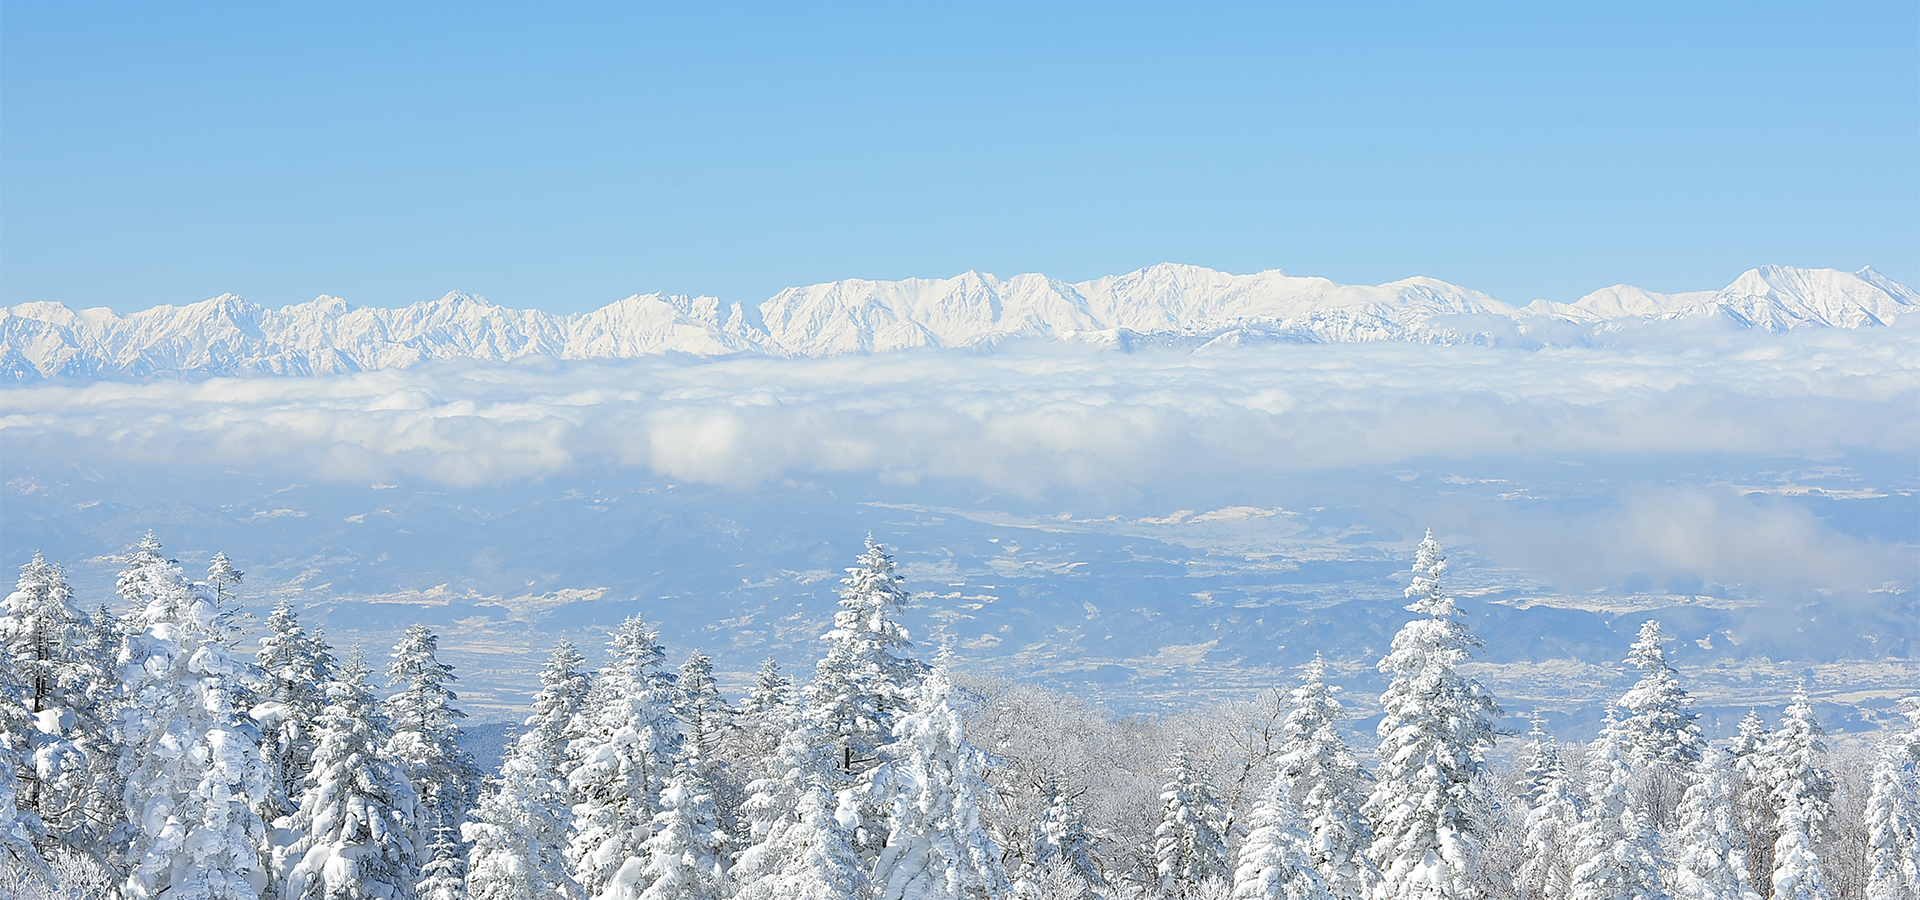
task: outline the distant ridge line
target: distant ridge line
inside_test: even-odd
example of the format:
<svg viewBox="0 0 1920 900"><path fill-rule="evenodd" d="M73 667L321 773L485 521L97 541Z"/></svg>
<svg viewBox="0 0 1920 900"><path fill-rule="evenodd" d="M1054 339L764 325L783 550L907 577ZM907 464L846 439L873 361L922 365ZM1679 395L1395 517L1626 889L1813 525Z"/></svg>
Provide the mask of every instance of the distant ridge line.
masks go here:
<svg viewBox="0 0 1920 900"><path fill-rule="evenodd" d="M846 280L786 289L755 306L663 293L634 295L590 312L563 315L501 306L462 291L397 309L357 307L331 296L272 310L230 294L183 306L161 305L122 316L107 309L74 310L51 301L0 308L0 382L199 376L325 375L394 368L447 358L497 362L533 356L561 359L627 359L677 354L704 358L740 354L817 358L931 347L987 348L1009 341L1055 341L1129 348L1147 345L1205 347L1276 343L1406 342L1530 346L1586 340L1641 323L1717 317L1737 327L1780 333L1802 328L1886 326L1920 305L1920 293L1867 267L1856 272L1772 266L1751 269L1718 291L1663 294L1625 285L1604 288L1570 304L1539 300L1517 308L1474 290L1421 276L1369 287L1272 270L1243 276L1169 262L1123 275L1070 284L1038 273L1001 278L972 271L947 279Z"/></svg>

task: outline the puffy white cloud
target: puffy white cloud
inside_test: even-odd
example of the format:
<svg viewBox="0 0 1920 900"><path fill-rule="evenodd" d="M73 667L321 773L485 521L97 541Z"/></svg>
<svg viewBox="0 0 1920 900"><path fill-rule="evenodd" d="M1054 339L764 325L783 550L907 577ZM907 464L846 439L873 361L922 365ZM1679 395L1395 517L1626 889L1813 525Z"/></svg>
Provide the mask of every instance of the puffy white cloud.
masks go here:
<svg viewBox="0 0 1920 900"><path fill-rule="evenodd" d="M871 473L894 480L958 479L1022 493L1148 484L1217 483L1251 475L1515 451L1804 453L1846 449L1920 449L1920 328L1798 331L1787 336L1709 334L1698 343L1532 351L1400 344L1278 345L1197 353L1182 351L915 352L823 360L729 359L429 366L334 377L29 386L0 389L0 440L14 450L180 463L277 463L322 478L361 479L411 475L457 486L538 477L604 464L644 467L676 479L740 485L814 472Z"/></svg>

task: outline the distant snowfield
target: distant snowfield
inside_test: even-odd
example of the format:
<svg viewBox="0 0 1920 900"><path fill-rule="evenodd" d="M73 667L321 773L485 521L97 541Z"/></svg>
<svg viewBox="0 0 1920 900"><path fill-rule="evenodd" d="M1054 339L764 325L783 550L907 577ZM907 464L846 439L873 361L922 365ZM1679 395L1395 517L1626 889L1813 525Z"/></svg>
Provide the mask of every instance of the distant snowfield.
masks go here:
<svg viewBox="0 0 1920 900"><path fill-rule="evenodd" d="M699 645L737 676L769 652L805 667L831 610L834 581L868 531L895 546L921 600L915 634L994 670L1049 680L1130 710L1259 690L1319 649L1362 702L1395 624L1412 544L1431 526L1455 557L1454 584L1488 644L1488 677L1514 712L1540 708L1578 728L1594 722L1640 620L1662 618L1691 686L1728 725L1750 705L1772 706L1810 672L1822 697L1851 698L1846 728L1919 680L1915 558L1920 552L1920 316L1772 328L1701 304L1615 292L1569 340L1511 340L1551 332L1513 317L1498 340L1304 342L1257 329L1103 343L1050 337L881 353L643 355L633 359L415 359L406 366L312 377L24 378L0 389L1 518L9 564L39 548L69 563L87 603L110 598L114 555L151 527L188 562L223 549L247 567L256 606L293 596L339 641L381 645L417 619L442 629L477 708L504 715L524 698L538 657L560 636L596 648L610 623L635 610L661 621L677 655Z"/></svg>

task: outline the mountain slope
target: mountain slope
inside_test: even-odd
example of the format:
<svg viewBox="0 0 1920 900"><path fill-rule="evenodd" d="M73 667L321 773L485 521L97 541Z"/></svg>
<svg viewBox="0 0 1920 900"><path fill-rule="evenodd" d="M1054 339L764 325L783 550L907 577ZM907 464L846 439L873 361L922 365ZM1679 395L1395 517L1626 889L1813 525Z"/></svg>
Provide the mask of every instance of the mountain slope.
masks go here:
<svg viewBox="0 0 1920 900"><path fill-rule="evenodd" d="M949 279L849 280L786 289L757 306L657 293L632 296L591 312L568 315L505 308L461 291L399 309L357 308L333 296L272 311L230 294L183 306L159 306L122 316L105 309L74 310L46 301L0 309L0 381L186 376L319 375L409 366L429 360L460 359L499 362L530 356L569 359L633 358L673 353L704 357L744 353L815 358L931 347L989 347L1013 339L1057 340L1126 346L1142 341L1206 345L1265 341L1495 343L1512 339L1517 324L1546 319L1600 332L1628 323L1717 316L1739 327L1781 332L1803 327L1885 326L1920 304L1920 294L1867 268L1858 272L1769 266L1751 270L1720 291L1661 294L1619 284L1566 304L1540 300L1518 309L1477 291L1423 277L1364 287L1273 271L1238 276L1188 265L1162 264L1131 273L1071 284L1034 273L1003 279L973 271Z"/></svg>

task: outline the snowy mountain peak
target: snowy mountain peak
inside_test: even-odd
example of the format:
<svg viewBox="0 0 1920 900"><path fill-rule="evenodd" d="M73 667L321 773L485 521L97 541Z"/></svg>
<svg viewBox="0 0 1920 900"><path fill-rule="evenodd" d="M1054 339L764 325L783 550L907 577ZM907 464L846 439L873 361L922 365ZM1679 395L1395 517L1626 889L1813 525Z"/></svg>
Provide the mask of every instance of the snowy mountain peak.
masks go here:
<svg viewBox="0 0 1920 900"><path fill-rule="evenodd" d="M1748 270L1722 290L1663 294L1623 284L1601 289L1569 304L1540 300L1519 309L1478 291L1423 276L1372 286L1347 284L1271 270L1241 276L1192 265L1163 263L1129 273L1070 284L1036 272L1004 278L973 270L945 279L849 280L788 288L756 306L664 293L635 294L588 313L562 315L499 306L477 294L458 291L398 309L363 308L331 295L272 311L230 293L183 306L158 306L125 315L40 301L0 309L0 380L201 375L324 374L406 366L439 358L502 361L532 355L564 359L632 358L672 353L707 356L743 353L812 358L928 347L988 347L1018 339L1088 342L1125 347L1144 342L1200 347L1287 342L1411 341L1437 343L1509 342L1541 318L1571 323L1595 335L1629 324L1715 316L1742 327L1778 332L1804 327L1885 326L1920 305L1920 294L1867 267L1856 272L1772 266Z"/></svg>

